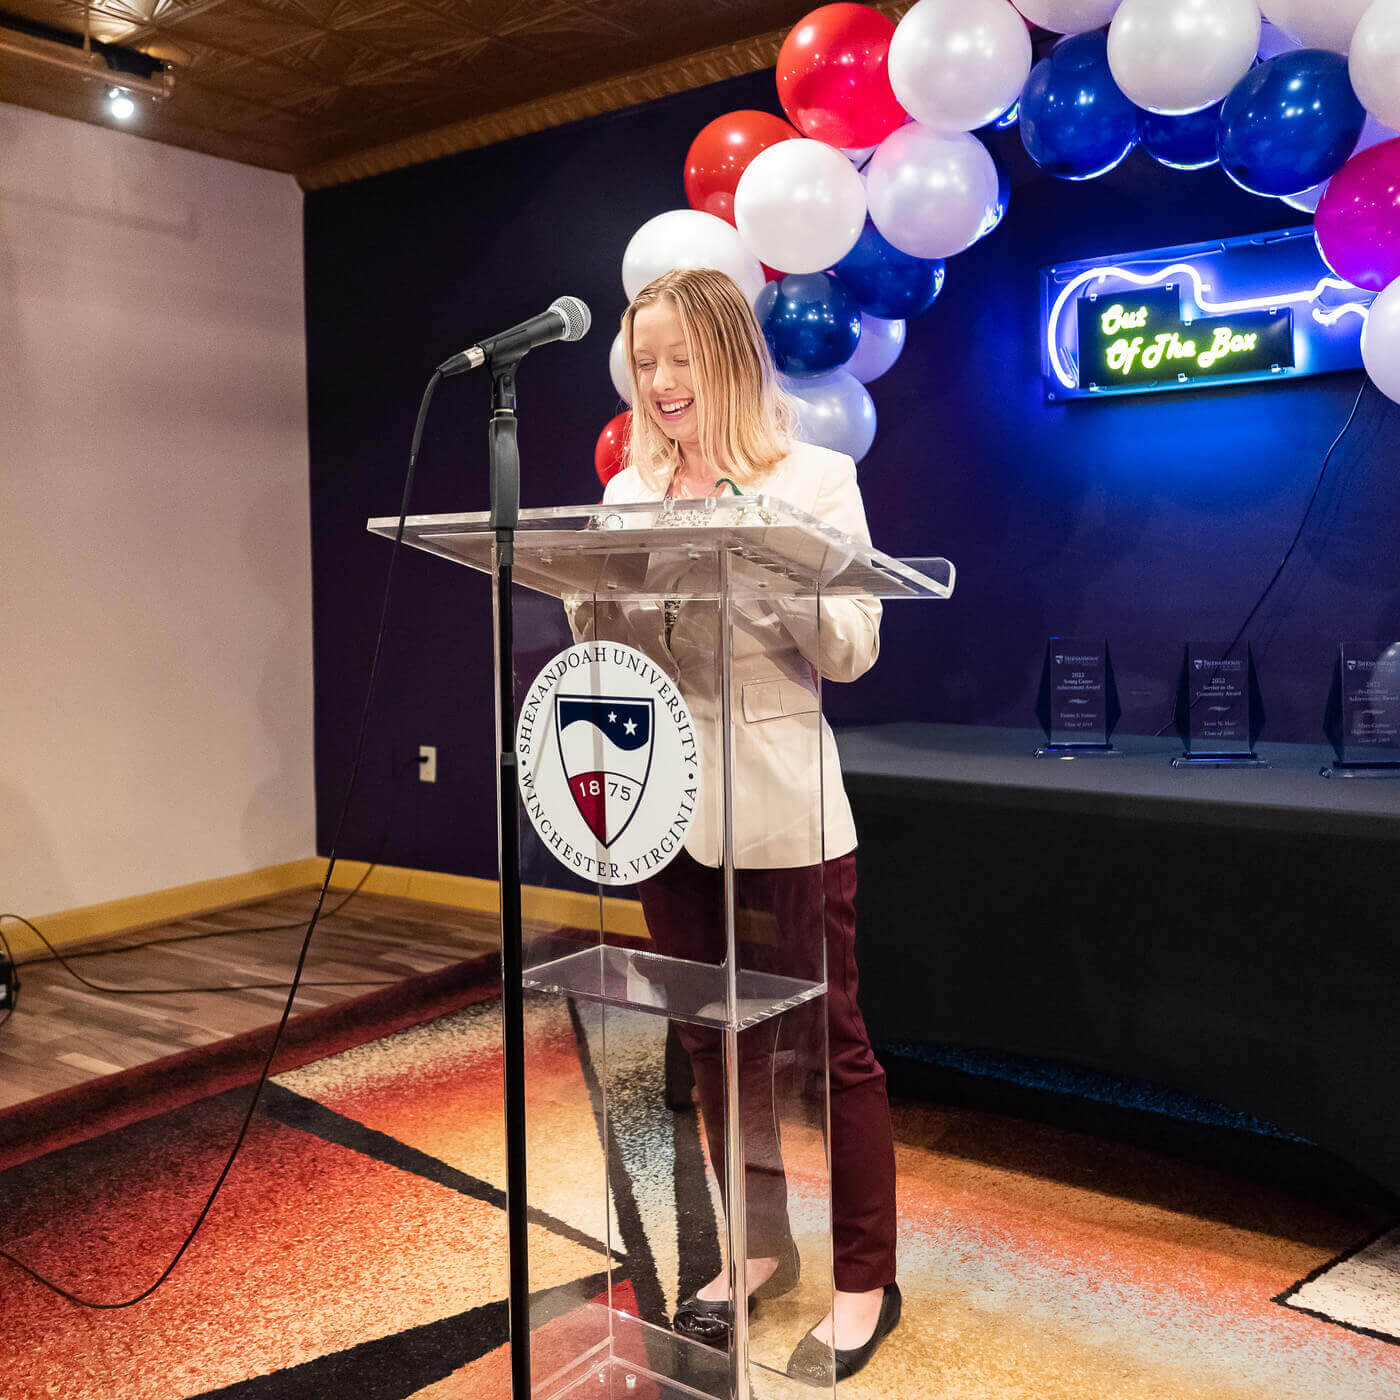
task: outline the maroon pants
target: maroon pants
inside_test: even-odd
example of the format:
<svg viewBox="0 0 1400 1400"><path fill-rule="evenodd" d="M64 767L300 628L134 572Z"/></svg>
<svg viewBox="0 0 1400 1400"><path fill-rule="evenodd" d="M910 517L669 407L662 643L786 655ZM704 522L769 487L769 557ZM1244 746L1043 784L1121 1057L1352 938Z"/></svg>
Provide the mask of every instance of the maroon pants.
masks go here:
<svg viewBox="0 0 1400 1400"><path fill-rule="evenodd" d="M831 1181L835 1286L840 1291L865 1292L895 1281L896 1212L893 1143L884 1072L875 1059L856 999L857 973L854 955L855 856L853 852L815 867L736 871L737 936L743 968L818 978L824 939L827 981L825 1046L819 1021L821 1000L739 1032L739 1093L744 1136L748 1255L757 1258L781 1256L790 1238L786 1186L774 1105L774 1076L780 1060L794 1057L810 1074L823 1071L821 1048L829 1055ZM683 851L664 871L637 887L653 942L663 955L719 964L725 951L722 872L701 865ZM723 1190L725 1168L723 1037L719 1030L678 1021L677 1031L692 1061L712 1166Z"/></svg>

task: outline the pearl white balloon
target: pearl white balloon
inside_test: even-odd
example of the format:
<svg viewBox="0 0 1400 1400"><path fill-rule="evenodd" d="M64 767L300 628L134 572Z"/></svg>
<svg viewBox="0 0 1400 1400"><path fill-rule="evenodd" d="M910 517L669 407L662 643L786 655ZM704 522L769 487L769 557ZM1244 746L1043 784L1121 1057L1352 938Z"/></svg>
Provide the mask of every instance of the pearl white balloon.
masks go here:
<svg viewBox="0 0 1400 1400"><path fill-rule="evenodd" d="M1029 73L1032 59L1030 38L1024 20L1007 0L918 0L897 24L888 52L889 83L902 106L920 123L942 130L969 131L997 118L1016 100Z"/></svg>
<svg viewBox="0 0 1400 1400"><path fill-rule="evenodd" d="M1056 33L1071 34L1098 29L1109 23L1121 0L1015 0L1016 7L1023 16L1034 24Z"/></svg>
<svg viewBox="0 0 1400 1400"><path fill-rule="evenodd" d="M692 209L675 209L652 217L635 232L625 250L622 266L622 281L629 300L653 279L674 269L713 268L727 274L740 286L751 305L767 280L759 263L743 243L734 227L716 216Z"/></svg>
<svg viewBox="0 0 1400 1400"><path fill-rule="evenodd" d="M795 400L799 421L798 436L800 440L847 454L858 462L866 455L874 439L877 423L874 403L864 385L843 369L821 378L801 380L783 379L783 385Z"/></svg>
<svg viewBox="0 0 1400 1400"><path fill-rule="evenodd" d="M738 232L749 252L772 267L799 274L823 271L841 260L857 242L866 216L865 188L859 174L839 149L813 139L781 141L759 153L743 172L734 195L734 215Z"/></svg>
<svg viewBox="0 0 1400 1400"><path fill-rule="evenodd" d="M1360 136L1352 154L1356 154L1382 142L1394 139L1400 134L1395 128L1386 125L1374 116L1368 113Z"/></svg>
<svg viewBox="0 0 1400 1400"><path fill-rule="evenodd" d="M1375 0L1363 14L1353 34L1349 58L1349 73L1353 88L1365 108L1381 122L1391 127L1400 127L1400 0Z"/></svg>
<svg viewBox="0 0 1400 1400"><path fill-rule="evenodd" d="M630 407L632 403L630 379L628 373L623 335L620 330L614 337L609 354L609 372L614 387L619 397Z"/></svg>
<svg viewBox="0 0 1400 1400"><path fill-rule="evenodd" d="M856 350L842 368L862 383L869 384L887 372L899 357L905 343L906 325L905 320L877 318L861 312L861 333Z"/></svg>
<svg viewBox="0 0 1400 1400"><path fill-rule="evenodd" d="M1265 61L1282 53L1294 50L1303 46L1299 41L1271 22L1266 20L1261 23L1261 31L1257 57Z"/></svg>
<svg viewBox="0 0 1400 1400"><path fill-rule="evenodd" d="M1324 181L1318 184L1293 195L1281 196L1282 201L1289 206L1302 212L1314 213L1329 182Z"/></svg>
<svg viewBox="0 0 1400 1400"><path fill-rule="evenodd" d="M1372 0L1258 0L1265 19L1297 40L1302 47L1327 49L1343 54L1347 53L1355 26Z"/></svg>
<svg viewBox="0 0 1400 1400"><path fill-rule="evenodd" d="M867 163L877 148L876 144L861 148L842 148L842 153L858 171Z"/></svg>
<svg viewBox="0 0 1400 1400"><path fill-rule="evenodd" d="M1222 99L1254 63L1260 40L1261 20L1257 0L1122 0L1108 31L1108 61L1113 77L1126 96L1141 108L1164 114L1182 114L1198 111Z"/></svg>
<svg viewBox="0 0 1400 1400"><path fill-rule="evenodd" d="M1361 336L1361 350L1363 363L1369 376L1389 398L1400 403L1400 278L1383 289L1371 304Z"/></svg>
<svg viewBox="0 0 1400 1400"><path fill-rule="evenodd" d="M989 152L977 138L965 132L937 132L915 122L898 129L881 143L866 172L871 217L882 237L905 253L922 258L950 257L974 243L999 196L997 170Z"/></svg>

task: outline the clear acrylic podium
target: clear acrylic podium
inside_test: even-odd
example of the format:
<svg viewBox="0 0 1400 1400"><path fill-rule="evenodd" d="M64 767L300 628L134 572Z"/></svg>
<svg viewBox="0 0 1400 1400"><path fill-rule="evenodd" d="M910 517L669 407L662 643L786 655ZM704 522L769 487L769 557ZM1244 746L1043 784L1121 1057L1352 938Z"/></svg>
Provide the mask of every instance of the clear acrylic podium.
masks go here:
<svg viewBox="0 0 1400 1400"><path fill-rule="evenodd" d="M850 643L878 619L879 599L949 597L955 572L945 559L897 561L769 496L521 511L514 542L514 674L517 715L545 666L578 642L619 642L651 659L682 698L695 741L697 793L682 854L644 849L600 883L547 842L516 793L523 903L522 945L532 1400L741 1400L812 1396L824 1389L786 1376L787 1359L803 1334L830 1310L832 1286L822 856L825 824L844 807L834 742L821 714L821 680L851 666ZM748 1297L747 1262L796 1256L796 1286L734 1312L731 1333L716 1346L676 1334L670 1324L678 1302L724 1274L731 1299ZM405 543L495 576L495 536L485 513L408 517ZM592 856L602 863L622 840L600 828ZM370 520L370 531L393 539L395 518ZM564 752L566 718L546 738ZM588 694L586 673L569 680L575 694Z"/></svg>

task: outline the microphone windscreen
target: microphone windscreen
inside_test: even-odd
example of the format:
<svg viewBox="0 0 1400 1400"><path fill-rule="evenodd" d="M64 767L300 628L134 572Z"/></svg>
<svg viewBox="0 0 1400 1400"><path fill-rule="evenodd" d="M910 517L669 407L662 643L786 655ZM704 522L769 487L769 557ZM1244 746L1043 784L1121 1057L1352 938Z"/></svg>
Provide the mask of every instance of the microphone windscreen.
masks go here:
<svg viewBox="0 0 1400 1400"><path fill-rule="evenodd" d="M591 327L591 312L585 303L576 297L564 296L554 300L549 309L560 314L565 324L565 330L561 340L574 341L581 339Z"/></svg>

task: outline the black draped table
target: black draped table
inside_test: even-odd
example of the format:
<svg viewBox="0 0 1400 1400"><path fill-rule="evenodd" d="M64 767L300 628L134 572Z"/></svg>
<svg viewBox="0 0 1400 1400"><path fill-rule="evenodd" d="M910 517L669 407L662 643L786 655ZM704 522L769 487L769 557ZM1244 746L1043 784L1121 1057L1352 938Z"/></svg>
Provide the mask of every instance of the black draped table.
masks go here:
<svg viewBox="0 0 1400 1400"><path fill-rule="evenodd" d="M1270 769L1184 771L1168 766L1179 745L1169 738L1119 737L1120 758L1036 759L1039 731L944 725L903 724L844 730L837 737L859 835L859 942L861 1001L873 1038L1034 1056L1155 1084L1254 1116L1331 1151L1393 1192L1400 1192L1400 1116L1394 1109L1400 1051L1400 780L1323 780L1317 772L1332 757L1326 745L1259 744Z"/></svg>

